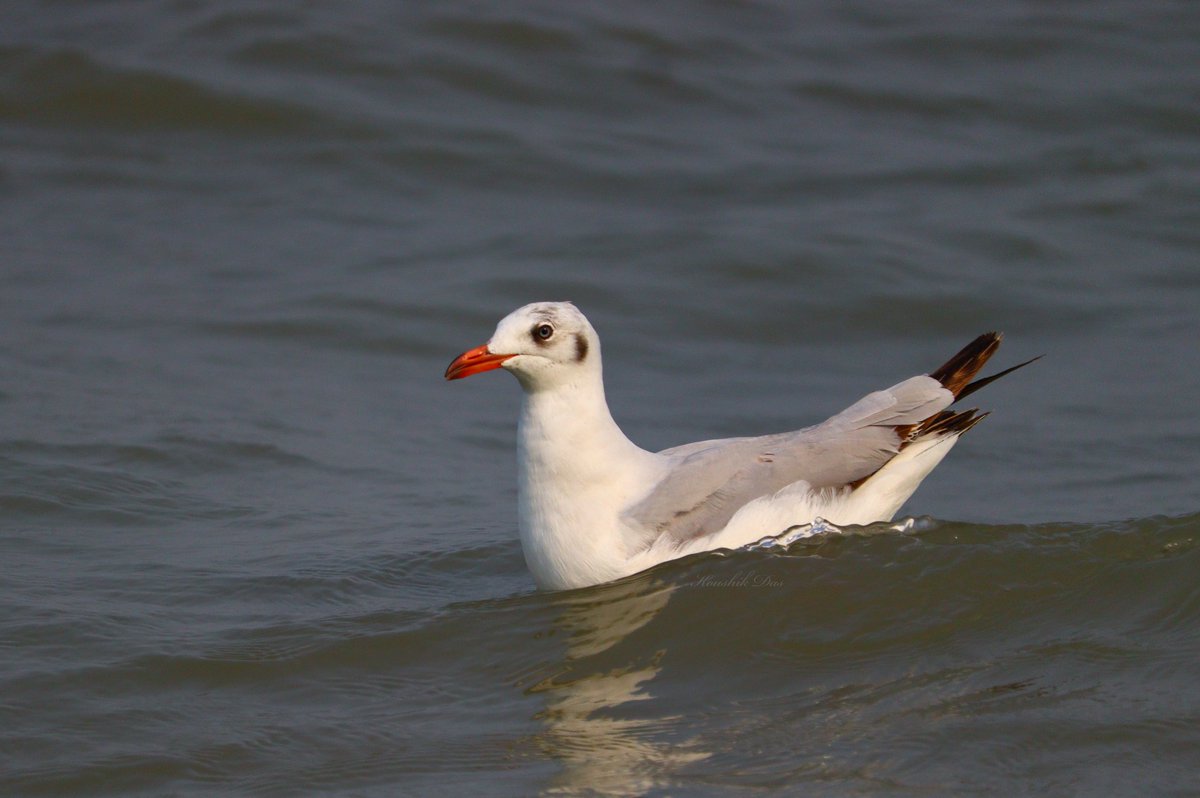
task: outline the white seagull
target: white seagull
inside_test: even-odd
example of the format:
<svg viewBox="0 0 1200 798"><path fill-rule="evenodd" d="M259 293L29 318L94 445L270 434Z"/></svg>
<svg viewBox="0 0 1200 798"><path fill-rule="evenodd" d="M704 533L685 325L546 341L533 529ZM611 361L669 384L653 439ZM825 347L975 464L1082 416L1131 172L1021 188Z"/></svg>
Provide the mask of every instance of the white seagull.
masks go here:
<svg viewBox="0 0 1200 798"><path fill-rule="evenodd" d="M632 443L613 420L605 400L599 337L585 316L569 301L527 304L502 319L488 343L458 355L444 374L450 381L501 367L515 375L525 393L518 426L519 530L526 562L538 585L546 589L568 589L604 583L692 553L748 545L820 518L839 525L889 521L962 435L986 416L977 410L947 411L950 404L1032 360L987 378L971 381L1000 344L1000 333L983 333L930 375L915 376L867 396L820 424L778 434L697 442L652 453Z"/></svg>

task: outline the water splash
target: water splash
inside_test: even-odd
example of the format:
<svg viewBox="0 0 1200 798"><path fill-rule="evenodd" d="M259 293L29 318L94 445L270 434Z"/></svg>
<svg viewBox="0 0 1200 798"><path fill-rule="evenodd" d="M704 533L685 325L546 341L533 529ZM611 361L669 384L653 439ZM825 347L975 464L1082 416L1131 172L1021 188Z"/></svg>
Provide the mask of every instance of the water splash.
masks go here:
<svg viewBox="0 0 1200 798"><path fill-rule="evenodd" d="M798 540L824 534L842 534L842 529L817 516L811 523L791 527L777 535L765 537L755 542L743 547L743 550L753 551L785 548Z"/></svg>
<svg viewBox="0 0 1200 798"><path fill-rule="evenodd" d="M793 526L778 535L768 536L745 546L741 550L752 551L784 549L799 540L824 535L847 534L847 530L817 516L811 523ZM929 517L906 517L896 522L876 524L869 527L856 527L855 530L869 530L879 533L906 533L926 531L934 527L937 523Z"/></svg>

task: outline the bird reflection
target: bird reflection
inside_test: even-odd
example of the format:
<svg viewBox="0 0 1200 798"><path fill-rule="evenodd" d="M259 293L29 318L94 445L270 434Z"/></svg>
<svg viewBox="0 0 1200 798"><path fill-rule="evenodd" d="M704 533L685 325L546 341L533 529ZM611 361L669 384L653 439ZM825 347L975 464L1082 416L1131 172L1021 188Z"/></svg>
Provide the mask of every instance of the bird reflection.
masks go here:
<svg viewBox="0 0 1200 798"><path fill-rule="evenodd" d="M564 768L542 792L547 795L637 795L670 782L679 768L710 756L693 741L679 742L678 728L684 719L678 715L648 716L644 709L635 717L614 716L614 708L653 699L652 682L661 670L668 651L627 642L632 634L655 620L678 586L645 577L579 593L563 594L562 611L554 625L568 637L563 671L529 689L545 697L546 707L539 715L546 728L536 739L545 754L558 761Z"/></svg>

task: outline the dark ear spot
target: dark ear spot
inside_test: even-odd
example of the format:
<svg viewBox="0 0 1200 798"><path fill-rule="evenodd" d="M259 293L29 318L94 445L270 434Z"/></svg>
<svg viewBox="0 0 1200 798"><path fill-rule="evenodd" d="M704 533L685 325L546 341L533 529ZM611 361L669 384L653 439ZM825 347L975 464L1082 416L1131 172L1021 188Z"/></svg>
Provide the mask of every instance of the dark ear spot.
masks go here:
<svg viewBox="0 0 1200 798"><path fill-rule="evenodd" d="M580 364L586 359L589 349L588 343L584 335L580 333L575 333L574 337L575 345L575 361Z"/></svg>

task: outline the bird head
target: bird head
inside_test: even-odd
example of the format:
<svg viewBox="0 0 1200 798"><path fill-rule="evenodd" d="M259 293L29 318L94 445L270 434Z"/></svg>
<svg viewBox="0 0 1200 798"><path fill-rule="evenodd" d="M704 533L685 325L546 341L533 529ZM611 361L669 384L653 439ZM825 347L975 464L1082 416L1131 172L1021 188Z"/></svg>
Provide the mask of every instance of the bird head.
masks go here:
<svg viewBox="0 0 1200 798"><path fill-rule="evenodd" d="M447 380L458 379L499 368L512 372L527 391L540 390L576 380L584 374L598 373L600 360L598 336L584 315L571 302L540 302L523 306L501 320L491 338L486 344L467 351L456 357L444 373Z"/></svg>

